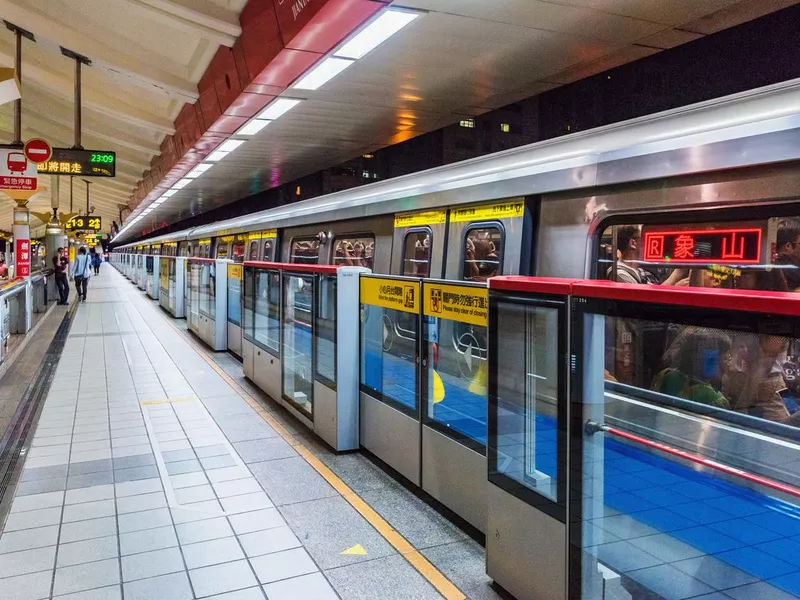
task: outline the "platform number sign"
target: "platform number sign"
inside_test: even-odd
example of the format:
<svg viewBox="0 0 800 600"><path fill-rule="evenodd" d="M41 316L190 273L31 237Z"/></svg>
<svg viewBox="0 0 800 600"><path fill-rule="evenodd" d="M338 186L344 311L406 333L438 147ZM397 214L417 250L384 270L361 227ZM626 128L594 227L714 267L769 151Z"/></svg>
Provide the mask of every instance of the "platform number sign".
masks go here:
<svg viewBox="0 0 800 600"><path fill-rule="evenodd" d="M102 228L102 221L101 217L93 216L74 216L67 222L66 227L67 231L89 231L100 232Z"/></svg>

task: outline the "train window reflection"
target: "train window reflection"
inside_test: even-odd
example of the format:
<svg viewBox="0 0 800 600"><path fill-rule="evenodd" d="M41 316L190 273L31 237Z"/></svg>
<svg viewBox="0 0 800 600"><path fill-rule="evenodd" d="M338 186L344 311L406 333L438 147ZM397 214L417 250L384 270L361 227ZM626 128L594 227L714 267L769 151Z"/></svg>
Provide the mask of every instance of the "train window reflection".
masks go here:
<svg viewBox="0 0 800 600"><path fill-rule="evenodd" d="M486 282L490 277L498 275L501 271L502 259L504 247L504 241L502 229L499 225L490 225L488 226L475 226L468 229L464 238L462 278L467 281Z"/></svg>
<svg viewBox="0 0 800 600"><path fill-rule="evenodd" d="M705 287L724 289L755 289L769 291L800 291L800 218L776 218L761 221L693 223L687 224L624 224L607 227L601 236L597 268L598 277L625 283Z"/></svg>
<svg viewBox="0 0 800 600"><path fill-rule="evenodd" d="M258 240L253 240L249 242L248 256L248 260L253 261L259 260L258 253Z"/></svg>
<svg viewBox="0 0 800 600"><path fill-rule="evenodd" d="M276 271L260 271L255 271L255 308L254 331L253 335L255 340L260 346L277 354L279 350L279 340L280 333L279 329L280 299L280 274Z"/></svg>
<svg viewBox="0 0 800 600"><path fill-rule="evenodd" d="M375 242L374 236L370 235L335 238L333 244L333 251L332 264L336 266L358 266L373 269Z"/></svg>
<svg viewBox="0 0 800 600"><path fill-rule="evenodd" d="M296 238L291 241L290 260L291 263L302 264L318 264L319 250L319 240L316 238Z"/></svg>
<svg viewBox="0 0 800 600"><path fill-rule="evenodd" d="M244 242L238 242L233 245L231 259L236 263L242 263L244 260L244 248L245 250Z"/></svg>
<svg viewBox="0 0 800 600"><path fill-rule="evenodd" d="M430 276L430 270L432 237L430 229L425 228L420 230L410 230L405 237L403 251L403 275L411 277L421 277L426 278Z"/></svg>

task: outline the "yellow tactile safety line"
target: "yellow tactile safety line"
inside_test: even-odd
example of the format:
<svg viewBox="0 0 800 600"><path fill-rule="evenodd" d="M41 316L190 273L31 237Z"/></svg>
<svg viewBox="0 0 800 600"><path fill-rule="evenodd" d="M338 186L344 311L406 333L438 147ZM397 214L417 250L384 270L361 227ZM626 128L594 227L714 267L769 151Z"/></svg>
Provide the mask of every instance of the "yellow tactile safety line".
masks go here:
<svg viewBox="0 0 800 600"><path fill-rule="evenodd" d="M189 343L195 348L204 361L254 409L286 442L290 444L307 463L316 471L391 545L447 600L466 600L466 595L440 571L341 479L314 455L310 450L287 431L282 424L266 411L261 404L244 389L207 355L205 347L191 337L187 335L164 313L162 317Z"/></svg>

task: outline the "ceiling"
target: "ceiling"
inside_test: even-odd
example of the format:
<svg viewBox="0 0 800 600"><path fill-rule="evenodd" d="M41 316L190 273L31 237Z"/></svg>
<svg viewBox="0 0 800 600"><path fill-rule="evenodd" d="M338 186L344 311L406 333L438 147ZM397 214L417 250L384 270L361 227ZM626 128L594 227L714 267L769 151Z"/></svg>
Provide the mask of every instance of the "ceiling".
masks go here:
<svg viewBox="0 0 800 600"><path fill-rule="evenodd" d="M698 38L796 3L799 0L661 0L654 2L627 0L404 0L393 4L427 12L317 91L288 90L281 95L305 100L171 197L119 239L127 239L158 222L172 222L342 162L369 151L457 122L466 115L478 115L518 100ZM43 137L58 146L72 146L72 62L59 54L59 45L89 57L94 63L84 70L83 146L118 152L117 179L93 179L90 202L109 225L159 151L161 140L174 132L173 122L184 103L197 101L197 83L220 44L231 46L238 36L238 17L246 0L0 0L1 17L36 34L37 44L25 42L23 60L23 138ZM13 34L0 31L0 65L13 64ZM11 141L11 105L0 107L0 141ZM31 209L45 211L50 205L49 188L33 199ZM69 209L69 181L62 177L60 211ZM85 207L85 184L75 181L75 207ZM11 201L0 213L0 229L10 229ZM137 217L162 192L154 191L132 213Z"/></svg>
<svg viewBox="0 0 800 600"><path fill-rule="evenodd" d="M93 64L82 69L82 144L85 148L117 151L116 178L90 178L90 204L103 219L103 231L109 232L112 219L119 221L119 206L128 203L131 191L160 149L161 139L175 131L173 121L185 103L198 100L197 84L220 45L232 45L241 33L238 19L245 0L0 0L0 18L34 34L37 43L24 40L22 56L23 140L40 136L56 147L71 147L74 142L73 122L74 62L61 54L61 46L89 58ZM14 65L15 35L0 24L0 66ZM33 211L47 212L50 206L51 176L39 177L41 191L28 204ZM13 104L0 105L0 143L10 143L13 138ZM73 211L86 212L86 183L75 177L73 188ZM0 230L11 230L12 201L0 199ZM70 212L70 178L60 177L60 212ZM32 219L34 234L43 227L38 220Z"/></svg>

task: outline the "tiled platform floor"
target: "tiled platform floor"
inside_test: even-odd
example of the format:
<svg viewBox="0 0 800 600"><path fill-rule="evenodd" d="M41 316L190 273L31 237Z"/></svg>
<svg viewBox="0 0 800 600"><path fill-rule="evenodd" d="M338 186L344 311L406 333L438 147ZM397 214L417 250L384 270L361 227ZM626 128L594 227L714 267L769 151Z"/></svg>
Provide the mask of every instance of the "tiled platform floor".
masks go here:
<svg viewBox="0 0 800 600"><path fill-rule="evenodd" d="M35 600L49 598L129 600L211 598L232 600L425 599L441 595L339 495L197 352L148 299L112 268L105 264L100 276L91 279L88 302L80 305L30 448L11 511L0 537L0 596L4 600ZM472 598L495 598L482 572L481 548L382 473L365 467L362 456L327 454L324 459L346 475L342 478ZM342 554L358 544L366 554Z"/></svg>

